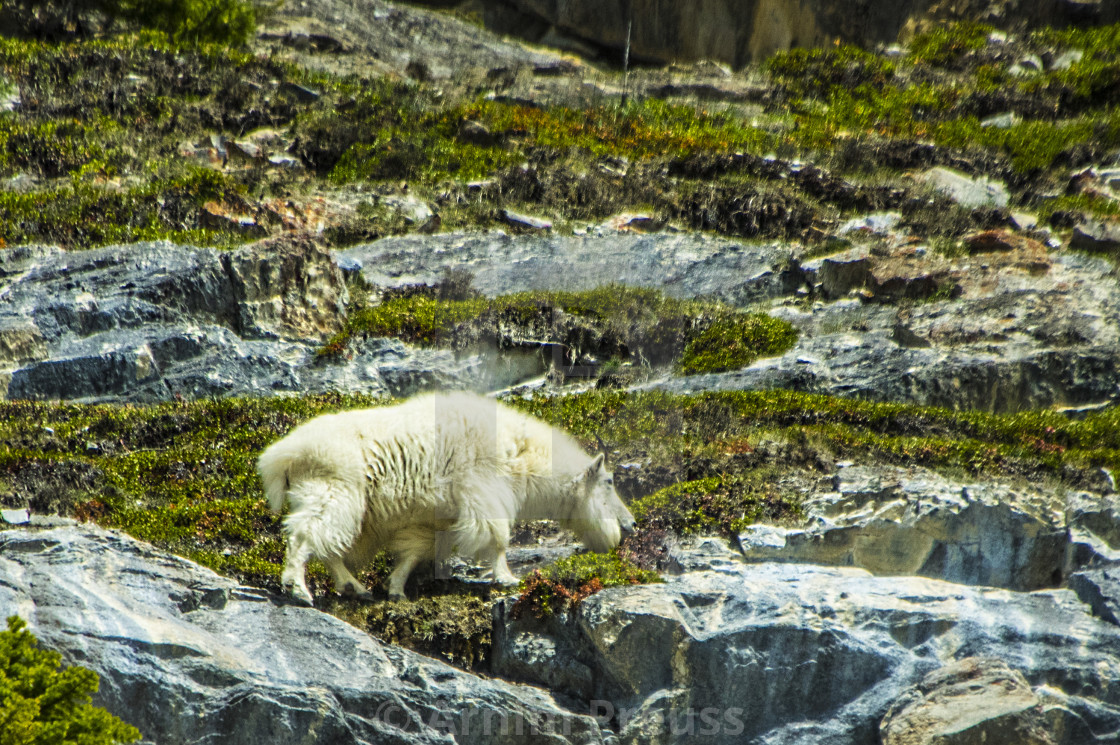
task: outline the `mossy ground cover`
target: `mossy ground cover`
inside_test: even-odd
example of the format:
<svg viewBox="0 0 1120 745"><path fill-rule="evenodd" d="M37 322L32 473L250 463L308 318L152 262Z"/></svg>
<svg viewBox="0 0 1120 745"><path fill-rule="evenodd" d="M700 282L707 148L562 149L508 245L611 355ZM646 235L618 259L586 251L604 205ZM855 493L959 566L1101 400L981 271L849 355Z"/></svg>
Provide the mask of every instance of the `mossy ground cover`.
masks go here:
<svg viewBox="0 0 1120 745"><path fill-rule="evenodd" d="M785 52L764 66L775 91L764 112L637 98L591 106L576 102L528 103L484 98L485 88L450 81L440 86L395 78L315 72L264 54L183 41L152 31L56 43L0 38L0 81L21 96L18 108L0 114L0 179L25 174L32 182L4 192L0 236L7 244L44 240L75 248L158 237L220 246L246 240L233 225L204 226L200 208L208 202L249 211L256 200L396 188L404 181L436 204L446 227L495 226L499 208L536 210L564 222L598 220L623 210L643 209L690 227L749 237L801 237L811 227L849 214L907 203L895 153L900 143L930 141L947 150L946 158L1012 181L1033 209L1027 185L1055 179L1071 166L1088 164L1120 145L1118 28L1040 32L1014 41L1013 54L988 41L987 27L964 25L940 29L914 39L906 56L891 58L851 47ZM216 136L239 138L262 128L277 130L306 170L298 174L275 168L212 167L181 155L181 146ZM745 155L816 159L852 179L894 180L897 197L850 200L851 193L764 169L717 169L699 175L694 164ZM391 213L372 209L342 219L324 234L340 244L415 229ZM1067 67L1017 77L1008 72L1015 56L1039 49L1059 53L1072 48L1084 55ZM1009 128L981 126L984 117L1009 110L1019 117ZM1108 206L1089 200L1075 208L1106 215ZM314 100L300 100L299 89L313 92Z"/></svg>
<svg viewBox="0 0 1120 745"><path fill-rule="evenodd" d="M798 334L790 323L762 314L745 314L718 302L675 299L653 289L613 285L585 291L529 291L487 299L463 285L449 294L446 281L435 285L409 288L370 306L360 288L353 294L358 299L348 316L345 328L322 347L321 354L330 357L343 355L354 340L368 336L400 338L406 342L425 345L463 347L482 342L504 348L518 338L538 344L559 344L573 355L567 364L577 364L580 354L591 354L602 359L653 365L675 364L684 375L741 368L758 358L779 354L791 348ZM579 319L575 325L569 321L569 316Z"/></svg>
<svg viewBox="0 0 1120 745"><path fill-rule="evenodd" d="M1082 485L1097 468L1120 468L1120 415L1109 411L1074 422L1050 411L1000 415L858 401L780 391L686 395L598 391L563 397L512 399L510 403L572 432L592 449L600 437L615 466L618 489L632 507L641 529L613 555L579 557L543 571L530 604L570 602L599 587L647 580L661 535L697 533L731 535L758 519L795 524L801 519L799 494L788 486L791 473L824 474L836 458L927 466L935 469ZM298 423L323 412L376 404L366 397L334 396L253 400L227 399L140 406L98 406L0 402L0 502L6 507L30 506L37 514L56 512L121 530L248 583L278 592L283 549L280 520L268 511L253 464L259 451ZM369 607L335 598L325 569L313 561L309 575L312 588L327 609L384 637L433 653L450 654L458 665L473 666L487 655L489 589L438 579L412 586L413 597L403 605L380 600ZM361 576L378 593L389 566L382 557Z"/></svg>
<svg viewBox="0 0 1120 745"><path fill-rule="evenodd" d="M1040 178L1052 169L1088 163L1120 144L1120 40L1120 25L1080 30L1041 30L1010 43L988 39L995 29L976 23L962 23L934 29L911 40L906 58L895 61L852 47L792 51L776 55L765 65L773 78L785 88L798 125L789 136L792 144L827 152L839 139L924 140L967 154L995 156L1008 165L1010 179ZM1066 67L1014 75L1013 62L1032 53L1046 53L1056 57L1073 49L1084 55ZM1010 127L982 125L984 117L1011 112L1018 118Z"/></svg>

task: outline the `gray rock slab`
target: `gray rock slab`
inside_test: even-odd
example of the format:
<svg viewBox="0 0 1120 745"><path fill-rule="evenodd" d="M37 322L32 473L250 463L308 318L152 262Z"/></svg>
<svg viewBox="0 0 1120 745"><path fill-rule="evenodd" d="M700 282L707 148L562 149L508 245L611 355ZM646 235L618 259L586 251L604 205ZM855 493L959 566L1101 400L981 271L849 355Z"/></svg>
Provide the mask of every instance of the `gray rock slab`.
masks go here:
<svg viewBox="0 0 1120 745"><path fill-rule="evenodd" d="M966 745L979 742L988 745L1053 745L1054 740L1047 731L1052 728L1043 710L1042 699L1032 690L1024 677L999 660L989 657L971 657L951 663L932 672L902 695L883 720L880 731L884 745L920 745L925 743L943 745Z"/></svg>
<svg viewBox="0 0 1120 745"><path fill-rule="evenodd" d="M1107 622L1120 626L1120 567L1113 567L1077 573L1070 577L1069 586L1079 598L1090 606L1094 614Z"/></svg>
<svg viewBox="0 0 1120 745"><path fill-rule="evenodd" d="M711 390L749 390L781 388L878 400L1006 412L1042 407L1084 409L1115 404L1120 397L1120 292L1109 277L1113 270L1106 260L1077 253L1051 255L1051 267L1044 273L1016 270L991 273L980 291L957 299L894 305L852 298L808 304L787 299L775 301L769 312L792 323L801 332L797 343L783 356L760 360L741 370L649 381L641 385L684 393ZM820 268L828 259L818 259L804 264L807 281L820 284ZM986 259L974 257L954 270L965 274Z"/></svg>
<svg viewBox="0 0 1120 745"><path fill-rule="evenodd" d="M1083 541L1070 535L1069 522L1078 518L1066 514L1064 495L1013 488L995 481L960 482L919 467L905 468L875 465L841 467L832 477L831 489L806 494L807 528L787 529L762 525L751 526L739 539L744 556L752 561L782 561L860 567L877 575L920 576L967 584L1029 590L1060 586L1071 571L1110 560L1079 544Z"/></svg>
<svg viewBox="0 0 1120 745"><path fill-rule="evenodd" d="M228 395L268 395L336 390L402 395L433 387L493 389L539 373L541 361L500 359L494 354L457 355L449 351L418 349L394 340L362 340L345 360L324 360L315 354L323 338L340 328L346 294L341 271L329 256L308 246L249 247L231 253L159 242L68 253L42 246L19 247L0 254L0 365L5 397L15 399L140 402Z"/></svg>
<svg viewBox="0 0 1120 745"><path fill-rule="evenodd" d="M402 649L387 646L335 618L312 609L292 606L257 589L244 587L184 559L163 552L118 533L83 526L48 530L0 531L0 608L23 617L44 646L61 652L66 664L80 664L96 671L102 680L94 701L140 729L147 743L170 745L202 743L427 743L602 742L596 721L561 710L547 693L533 688L483 679Z"/></svg>
<svg viewBox="0 0 1120 745"><path fill-rule="evenodd" d="M916 578L874 577L859 569L769 563L754 565L724 565L715 570L687 573L661 584L608 589L585 600L575 613L542 621L510 618L508 601L495 607L495 671L554 686L578 701L595 701L601 716L612 715L622 743L733 743L867 745L878 742L878 725L896 698L930 672L959 659L981 655L997 657L1022 676L1040 698L1057 692L1069 717L1055 743L1106 741L1120 730L1120 693L1114 684L1120 671L1120 629L1099 619L1069 590L1022 593Z"/></svg>
<svg viewBox="0 0 1120 745"><path fill-rule="evenodd" d="M657 288L677 297L713 296L734 304L745 304L790 292L800 284L800 277L786 274L784 267L791 254L788 246L749 244L686 233L645 235L621 233L579 236L512 236L500 231L484 233L452 233L435 236L410 236L392 237L335 253L340 261L360 263L364 277L373 284L384 287L436 282L450 269L473 272L475 288L490 296L525 290L584 290L614 283Z"/></svg>
<svg viewBox="0 0 1120 745"><path fill-rule="evenodd" d="M999 348L984 350L923 348L892 332L831 334L800 340L791 351L780 357L762 360L740 370L653 381L639 386L683 393L717 390L762 390L781 388L816 393L962 409L1008 412L1053 406L1077 407L1116 402L1119 393L1114 382L1120 378L1120 350L1110 347L1061 349Z"/></svg>
<svg viewBox="0 0 1120 745"><path fill-rule="evenodd" d="M928 170L919 177L920 181L943 193L954 201L966 207L1007 207L1010 196L1004 184L984 177L973 178L952 169L937 167Z"/></svg>

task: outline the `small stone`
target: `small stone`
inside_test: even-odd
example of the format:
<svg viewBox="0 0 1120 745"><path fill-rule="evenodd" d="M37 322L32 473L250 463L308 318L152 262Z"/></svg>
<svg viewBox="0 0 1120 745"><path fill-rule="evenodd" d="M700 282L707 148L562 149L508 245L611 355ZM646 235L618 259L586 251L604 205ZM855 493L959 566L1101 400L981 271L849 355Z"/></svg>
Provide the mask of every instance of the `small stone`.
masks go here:
<svg viewBox="0 0 1120 745"><path fill-rule="evenodd" d="M992 127L1000 129L1006 129L1012 127L1017 121L1017 116L1012 112L1007 112L986 118L980 122L981 127Z"/></svg>
<svg viewBox="0 0 1120 745"><path fill-rule="evenodd" d="M320 93L311 89L289 81L282 83L279 89L281 93L290 95L303 103L311 103L316 101L321 97Z"/></svg>
<svg viewBox="0 0 1120 745"><path fill-rule="evenodd" d="M1019 246L1022 241L1015 236L1003 231L992 230L975 234L965 238L964 243L970 253L991 252L1004 252L1013 250Z"/></svg>
<svg viewBox="0 0 1120 745"><path fill-rule="evenodd" d="M921 174L918 179L944 194L963 206L970 207L1007 207L1011 195L1003 184L983 177L971 178L964 174L948 168L935 167Z"/></svg>
<svg viewBox="0 0 1120 745"><path fill-rule="evenodd" d="M664 226L663 222L657 219L653 215L623 213L612 218L607 224L617 230L622 231L655 232L659 230Z"/></svg>
<svg viewBox="0 0 1120 745"><path fill-rule="evenodd" d="M1051 63L1050 70L1055 71L1066 70L1082 60L1084 53L1080 50L1069 50L1058 57Z"/></svg>
<svg viewBox="0 0 1120 745"><path fill-rule="evenodd" d="M550 221L540 218L520 214L502 208L499 213L499 218L507 224L517 229L529 231L548 231L553 227Z"/></svg>
<svg viewBox="0 0 1120 745"><path fill-rule="evenodd" d="M464 142L484 147L493 146L497 141L495 135L483 124L475 120L465 119L460 123L457 138Z"/></svg>
<svg viewBox="0 0 1120 745"><path fill-rule="evenodd" d="M1110 221L1085 221L1075 225L1069 243L1070 248L1098 252L1120 252L1120 222Z"/></svg>
<svg viewBox="0 0 1120 745"><path fill-rule="evenodd" d="M1018 64L1021 68L1030 72L1041 72L1043 69L1043 63L1040 57L1032 54L1024 57L1018 61Z"/></svg>
<svg viewBox="0 0 1120 745"><path fill-rule="evenodd" d="M243 162L258 163L266 159L263 150L257 145L248 141L228 141L226 144L226 149L230 160Z"/></svg>
<svg viewBox="0 0 1120 745"><path fill-rule="evenodd" d="M293 170L299 170L303 168L302 162L296 158L290 156L278 155L273 155L268 158L268 163L273 166Z"/></svg>
<svg viewBox="0 0 1120 745"><path fill-rule="evenodd" d="M407 224L427 224L434 216L433 210L425 201L411 194L392 195L381 198L381 204L402 216Z"/></svg>
<svg viewBox="0 0 1120 745"><path fill-rule="evenodd" d="M25 173L20 173L7 180L6 187L9 191L18 192L28 192L33 190L38 186L38 181L33 177Z"/></svg>
<svg viewBox="0 0 1120 745"><path fill-rule="evenodd" d="M19 106L21 101L19 91L17 87L8 83L0 78L0 111L15 111Z"/></svg>
<svg viewBox="0 0 1120 745"><path fill-rule="evenodd" d="M20 525L29 523L31 518L29 509L24 508L22 509L0 510L0 515L5 523L15 525Z"/></svg>
<svg viewBox="0 0 1120 745"><path fill-rule="evenodd" d="M1021 230L1035 230L1038 226L1038 218L1028 213L1018 212L1011 212L1011 221L1013 226Z"/></svg>

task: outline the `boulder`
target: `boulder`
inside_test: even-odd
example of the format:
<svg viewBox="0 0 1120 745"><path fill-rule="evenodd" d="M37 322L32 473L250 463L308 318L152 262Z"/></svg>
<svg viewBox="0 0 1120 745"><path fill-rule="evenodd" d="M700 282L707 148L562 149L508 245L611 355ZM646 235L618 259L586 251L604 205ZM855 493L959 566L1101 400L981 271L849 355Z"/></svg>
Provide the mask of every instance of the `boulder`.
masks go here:
<svg viewBox="0 0 1120 745"><path fill-rule="evenodd" d="M1114 221L1093 221L1091 222L1081 222L1075 225L1069 241L1069 248L1090 251L1112 253L1120 252L1120 222Z"/></svg>
<svg viewBox="0 0 1120 745"><path fill-rule="evenodd" d="M880 727L883 745L970 745L975 742L990 745L1053 745L1042 703L1023 676L998 659L970 657L949 664L932 672L916 685L909 689L892 705Z"/></svg>
<svg viewBox="0 0 1120 745"><path fill-rule="evenodd" d="M852 466L839 469L833 478L833 491L812 494L806 502L810 527L783 531L765 526L752 526L739 540L747 559L860 567L877 575L922 576L966 584L1030 590L1061 585L1067 571L1067 555L1071 550L1068 528L1050 506L1055 497L1040 494L1022 493L997 483L957 483L923 468L897 468L881 466Z"/></svg>
<svg viewBox="0 0 1120 745"><path fill-rule="evenodd" d="M0 319L0 367L6 367L43 359L48 356L46 343L39 329L32 321L26 319L6 317Z"/></svg>
<svg viewBox="0 0 1120 745"><path fill-rule="evenodd" d="M284 338L324 340L341 329L348 295L341 273L330 254L306 239L295 238L269 241L222 255L221 263L229 279L231 294L237 303L237 317L233 329L243 336L267 338L277 336Z"/></svg>
<svg viewBox="0 0 1120 745"><path fill-rule="evenodd" d="M533 688L480 678L411 652L383 644L334 617L237 584L187 560L163 552L120 534L85 525L44 530L0 531L0 608L23 617L43 645L61 653L65 664L82 664L100 675L100 688L93 701L141 730L145 742L165 745L210 742L281 745L288 743L486 743L505 742L598 743L604 740L595 720L560 708L547 693Z"/></svg>
<svg viewBox="0 0 1120 745"><path fill-rule="evenodd" d="M545 219L518 213L505 209L501 209L498 215L501 220L514 229L520 231L530 231L543 232L551 230L552 226L552 222Z"/></svg>
<svg viewBox="0 0 1120 745"><path fill-rule="evenodd" d="M1094 615L1109 623L1120 626L1120 567L1114 566L1109 568L1076 573L1069 578L1069 586L1083 602L1090 606Z"/></svg>
<svg viewBox="0 0 1120 745"><path fill-rule="evenodd" d="M917 180L930 186L964 207L1007 207L1010 195L1003 184L984 177L971 178L957 171L942 167L935 167L921 174Z"/></svg>
<svg viewBox="0 0 1120 745"><path fill-rule="evenodd" d="M999 704L1031 718L1035 699L1046 699L1047 730L1058 744L1073 745L1113 736L1120 728L1120 694L1113 683L1120 672L1120 628L1098 620L1070 589L1023 593L910 577L877 577L857 568L767 563L751 565L727 560L703 571L687 572L658 584L607 589L587 599L574 611L543 619L511 617L512 600L495 605L494 672L539 685L548 685L618 729L620 743L757 743L863 745L878 742L880 723L898 700L930 673L963 658L984 655L1001 659L1014 673L1017 702Z"/></svg>

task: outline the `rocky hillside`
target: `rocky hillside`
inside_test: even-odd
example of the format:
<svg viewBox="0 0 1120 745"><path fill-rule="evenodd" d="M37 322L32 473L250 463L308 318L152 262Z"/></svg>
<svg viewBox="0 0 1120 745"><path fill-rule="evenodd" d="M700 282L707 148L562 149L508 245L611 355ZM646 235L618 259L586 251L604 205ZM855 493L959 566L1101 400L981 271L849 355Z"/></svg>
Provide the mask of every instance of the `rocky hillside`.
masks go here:
<svg viewBox="0 0 1120 745"><path fill-rule="evenodd" d="M0 610L23 617L42 643L101 676L95 702L139 728L146 742L503 742L1002 743L1120 742L1120 503L1113 474L1120 468L1120 28L1109 3L1074 2L860 6L876 22L855 28L840 3L707 3L695 22L633 25L634 69L602 64L617 52L622 4L476 2L428 9L375 1L307 0L264 13L247 48L195 44L118 24L63 26L49 37L0 37L0 536ZM406 601L389 601L382 587L392 560L380 554L360 574L375 600L340 598L321 564L309 567L316 609L295 607L280 593L281 519L268 511L252 463L263 448L308 417L441 387L493 393L606 452L639 528L611 555L589 554L548 521L517 525L510 566L525 579L515 592L492 587L469 562L417 574ZM479 21L554 45L530 47L476 25ZM650 2L641 18L669 17Z"/></svg>

